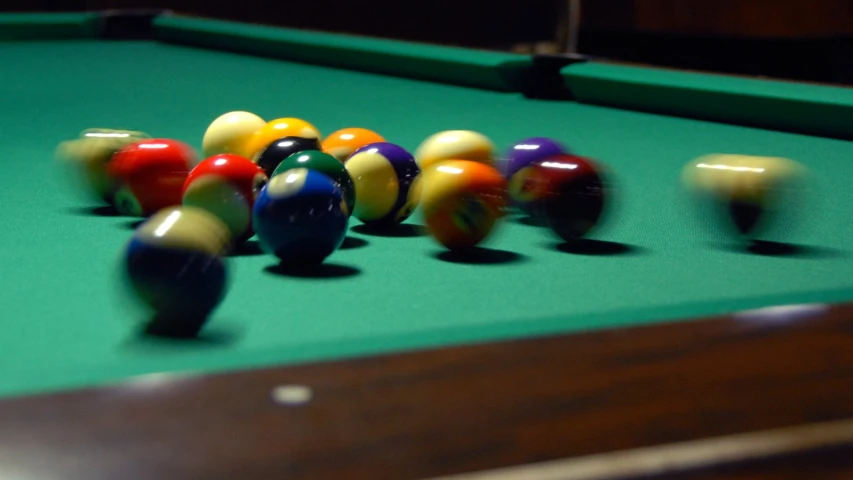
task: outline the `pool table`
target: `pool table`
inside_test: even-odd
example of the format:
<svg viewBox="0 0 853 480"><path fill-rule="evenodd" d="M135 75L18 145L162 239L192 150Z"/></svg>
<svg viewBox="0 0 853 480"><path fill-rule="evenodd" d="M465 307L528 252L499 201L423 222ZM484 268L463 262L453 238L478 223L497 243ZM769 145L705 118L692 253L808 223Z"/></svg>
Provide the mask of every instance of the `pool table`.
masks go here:
<svg viewBox="0 0 853 480"><path fill-rule="evenodd" d="M0 15L0 150L3 234L0 238L0 477L36 479L167 478L632 478L849 478L853 471L853 224L847 216L853 214L853 89L658 69L579 57L537 57L233 23L172 14L96 13ZM282 269L251 240L229 256L230 292L196 339L157 339L140 330L144 320L119 287L121 253L140 219L123 217L81 195L53 157L57 144L90 127L133 129L186 142L200 150L203 133L214 117L231 110L248 110L268 119L287 116L306 118L326 134L349 125L370 128L410 150L439 130L470 129L485 133L501 148L528 136L551 136L609 167L613 189L607 221L584 242L563 244L519 214L510 214L476 255L452 255L424 234L419 211L401 227L379 233L352 220L345 243L322 266L296 274ZM705 233L684 200L680 168L698 155L716 152L785 156L807 165L813 180L803 228L785 242L757 250Z"/></svg>

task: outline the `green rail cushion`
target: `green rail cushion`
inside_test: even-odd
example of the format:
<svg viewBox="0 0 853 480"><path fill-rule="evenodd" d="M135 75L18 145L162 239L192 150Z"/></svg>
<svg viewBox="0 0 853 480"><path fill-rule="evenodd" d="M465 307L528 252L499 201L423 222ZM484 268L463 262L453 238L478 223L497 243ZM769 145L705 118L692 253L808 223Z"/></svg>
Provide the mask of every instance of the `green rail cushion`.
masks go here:
<svg viewBox="0 0 853 480"><path fill-rule="evenodd" d="M660 69L591 62L567 66L562 72L567 85L580 102L757 127L807 134L843 138L853 138L853 88L836 87L676 71Z"/></svg>
<svg viewBox="0 0 853 480"><path fill-rule="evenodd" d="M177 16L161 16L154 20L155 38L165 42L225 50L315 64L352 69L499 91L518 91L530 61L528 56L522 55L363 37L244 24L215 20L188 18Z"/></svg>
<svg viewBox="0 0 853 480"><path fill-rule="evenodd" d="M48 14L36 13L16 13L14 14L0 14L0 41L19 40L48 40L80 38L95 38L98 33L100 15L96 13L52 13Z"/></svg>

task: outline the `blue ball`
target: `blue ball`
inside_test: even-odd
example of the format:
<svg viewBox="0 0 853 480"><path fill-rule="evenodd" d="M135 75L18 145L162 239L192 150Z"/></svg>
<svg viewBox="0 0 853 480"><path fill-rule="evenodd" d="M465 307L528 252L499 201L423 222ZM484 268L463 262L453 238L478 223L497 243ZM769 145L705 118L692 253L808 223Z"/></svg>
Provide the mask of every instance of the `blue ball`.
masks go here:
<svg viewBox="0 0 853 480"><path fill-rule="evenodd" d="M286 265L305 265L318 264L340 247L346 235L349 217L342 191L331 178L317 171L301 168L295 168L273 177L261 191L255 203L253 211L253 224L263 250L276 256Z"/></svg>
<svg viewBox="0 0 853 480"><path fill-rule="evenodd" d="M224 256L230 246L230 234L227 227L217 218L203 210L185 206L164 209L156 213L136 229L125 250L123 266L126 280L136 297L153 310L157 320L167 323L170 331L177 334L195 334L212 311L221 303L228 290L228 271Z"/></svg>

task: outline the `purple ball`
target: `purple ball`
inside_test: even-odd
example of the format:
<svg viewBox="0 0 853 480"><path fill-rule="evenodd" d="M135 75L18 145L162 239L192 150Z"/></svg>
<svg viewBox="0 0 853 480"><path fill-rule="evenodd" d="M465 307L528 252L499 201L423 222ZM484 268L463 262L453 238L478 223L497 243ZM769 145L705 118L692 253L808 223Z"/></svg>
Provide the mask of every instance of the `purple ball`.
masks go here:
<svg viewBox="0 0 853 480"><path fill-rule="evenodd" d="M510 179L513 175L526 166L550 156L561 154L572 153L568 149L554 140L544 137L534 137L519 141L511 145L504 156L502 168L502 172L507 179Z"/></svg>
<svg viewBox="0 0 853 480"><path fill-rule="evenodd" d="M400 223L408 218L417 205L418 199L416 193L411 190L415 180L421 172L414 157L402 147L391 143L380 142L366 145L358 149L346 160L345 167L353 181L357 198L354 209L353 215L365 224L390 225Z"/></svg>

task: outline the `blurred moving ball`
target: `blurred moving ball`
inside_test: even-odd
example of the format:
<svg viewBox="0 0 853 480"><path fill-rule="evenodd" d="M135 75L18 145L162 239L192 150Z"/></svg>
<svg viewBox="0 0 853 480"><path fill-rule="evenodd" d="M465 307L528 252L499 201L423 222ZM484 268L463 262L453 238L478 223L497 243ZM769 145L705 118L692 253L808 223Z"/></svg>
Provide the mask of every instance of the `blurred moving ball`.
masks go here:
<svg viewBox="0 0 853 480"><path fill-rule="evenodd" d="M77 138L60 143L56 151L57 159L72 170L73 175L82 186L82 190L92 199L114 206L114 195L117 188L117 180L108 172L108 165L114 154L123 148L138 141L150 138L147 133L136 131L98 128L85 130Z"/></svg>
<svg viewBox="0 0 853 480"><path fill-rule="evenodd" d="M130 289L141 302L152 310L154 319L151 325L158 333L173 336L195 336L207 320L209 315L224 300L228 287L228 270L224 255L230 247L229 239L231 235L226 225L213 215L202 209L186 206L177 206L158 211L137 228L125 249L122 267Z"/></svg>
<svg viewBox="0 0 853 480"><path fill-rule="evenodd" d="M114 205L121 214L133 216L148 216L163 208L181 204L184 184L190 172L198 162L198 158L194 150L186 144L177 140L161 138L162 139L147 139L128 145L116 153L108 165L108 174L116 181L116 190L114 196Z"/></svg>
<svg viewBox="0 0 853 480"><path fill-rule="evenodd" d="M507 204L506 181L501 173L491 166L469 160L447 160L436 165L424 172L421 184L421 204L427 229L432 238L450 250L467 249L478 245L489 236L503 215L503 210Z"/></svg>
<svg viewBox="0 0 853 480"><path fill-rule="evenodd" d="M701 157L689 163L683 170L682 180L696 210L698 218L713 230L720 231L726 236L750 240L781 241L788 239L803 222L804 206L808 196L808 171L804 166L791 159L775 157L723 154L714 154Z"/></svg>
<svg viewBox="0 0 853 480"><path fill-rule="evenodd" d="M522 168L512 176L509 189L512 199L530 214L536 224L547 226L562 239L569 242L585 237L601 224L612 194L609 178L603 165L591 159L569 154L558 154L530 164Z"/></svg>

